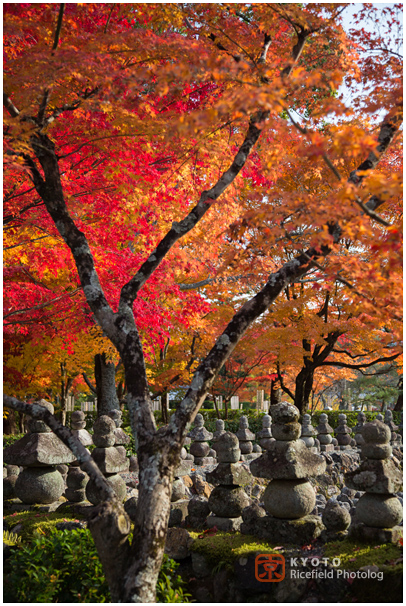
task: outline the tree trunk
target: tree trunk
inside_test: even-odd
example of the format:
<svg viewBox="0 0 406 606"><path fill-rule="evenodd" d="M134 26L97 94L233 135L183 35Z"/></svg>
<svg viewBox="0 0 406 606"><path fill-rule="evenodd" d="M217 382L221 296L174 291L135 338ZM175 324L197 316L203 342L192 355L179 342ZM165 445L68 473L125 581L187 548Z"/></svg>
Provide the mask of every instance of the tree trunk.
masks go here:
<svg viewBox="0 0 406 606"><path fill-rule="evenodd" d="M97 415L99 416L108 414L111 410L120 409L120 405L118 400L115 382L116 368L113 362L106 361L106 355L104 353L95 355L95 373L97 402Z"/></svg>
<svg viewBox="0 0 406 606"><path fill-rule="evenodd" d="M403 379L401 378L398 383L399 392L398 397L393 410L399 412L403 411Z"/></svg>
<svg viewBox="0 0 406 606"><path fill-rule="evenodd" d="M314 370L312 367L303 367L297 376L296 379L295 400L294 401L295 406L299 409L301 415L305 414L308 407L313 384Z"/></svg>
<svg viewBox="0 0 406 606"><path fill-rule="evenodd" d="M8 410L7 412L7 416L3 418L3 433L7 435L14 435L18 433L18 430L16 420L16 413L12 410Z"/></svg>

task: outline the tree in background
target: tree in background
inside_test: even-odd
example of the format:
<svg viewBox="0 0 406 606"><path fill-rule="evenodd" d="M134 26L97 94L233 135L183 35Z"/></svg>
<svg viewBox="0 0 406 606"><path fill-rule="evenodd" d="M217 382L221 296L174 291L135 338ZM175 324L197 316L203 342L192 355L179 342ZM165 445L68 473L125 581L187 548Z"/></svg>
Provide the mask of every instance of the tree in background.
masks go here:
<svg viewBox="0 0 406 606"><path fill-rule="evenodd" d="M80 284L75 283L95 320L116 348L123 362L132 430L138 441L139 497L131 545L129 519L91 458L42 406L31 406L5 395L5 405L42 418L73 449L97 485L103 501L88 521L108 581L113 601L152 602L165 543L173 475L185 435L220 370L240 340L265 312L273 314L273 305L286 288L319 266L355 287L366 307L373 305L370 289L362 290L376 278L375 298L381 297L389 308L399 300L390 293L396 278L400 241L397 208L400 184L399 174L372 176L397 134L400 122L401 65L394 55L390 68L377 52L370 71L339 23L343 5L215 4L109 5L6 5L5 149L7 178L16 190L7 193L17 218L26 204L34 204L54 238L62 239L64 250L73 257ZM150 392L145 361L150 352L148 333L156 327L149 305L156 295L176 289L177 256L187 252L183 246L214 223L225 246L220 267L243 273L258 269L253 292L225 325L221 323L215 343L196 369L187 392L167 426L157 429L150 405ZM372 96L347 109L335 94L343 79L362 79L379 84ZM288 192L279 185L303 164L310 179ZM91 187L89 195L78 198L72 188L79 165ZM359 250L369 247L370 255L357 255L357 246L344 259L340 244L347 239L358 243ZM115 193L109 200L95 192L99 172ZM172 166L167 175L150 173L149 166ZM162 331L170 324L170 313L159 317ZM229 207L239 214L228 224ZM324 125L333 113L336 121ZM381 125L375 124L379 108Z"/></svg>

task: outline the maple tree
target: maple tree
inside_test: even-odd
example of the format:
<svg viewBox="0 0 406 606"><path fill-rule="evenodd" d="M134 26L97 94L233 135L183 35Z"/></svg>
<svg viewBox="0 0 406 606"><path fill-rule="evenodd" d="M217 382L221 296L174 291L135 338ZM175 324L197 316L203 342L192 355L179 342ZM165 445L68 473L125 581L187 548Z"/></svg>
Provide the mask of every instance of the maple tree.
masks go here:
<svg viewBox="0 0 406 606"><path fill-rule="evenodd" d="M113 601L152 602L165 542L173 474L186 433L219 371L243 337L262 315L269 316L284 289L318 267L327 283L339 279L369 311L379 299L385 322L399 305L400 195L400 158L389 160L387 171L375 170L397 136L401 120L401 58L384 51L362 58L372 37L362 32L356 44L343 30L339 18L347 4L233 4L184 4L77 4L5 5L5 166L7 182L5 211L10 219L10 246L36 240L28 253L45 257L58 252L53 276L48 276L48 266L39 258L34 292L15 277L26 269L11 260L10 287L21 290L18 309L7 309L7 314L30 308L34 318L51 292L83 328L97 322L120 356L124 369L132 430L138 442L139 498L131 545L129 518L85 449L44 409L5 395L5 405L43 419L71 447L105 499L90 516L89 524L110 588ZM253 273L239 305L234 304L218 326L212 347L195 368L188 391L167 425L157 430L151 408L146 364L157 341L163 347L173 321L188 321L183 312L190 305L192 319L210 307L210 299L180 288L179 283ZM346 107L336 93L343 79L377 84L373 96L361 96L353 107ZM37 304L35 291L46 299ZM390 17L398 21L395 4Z"/></svg>

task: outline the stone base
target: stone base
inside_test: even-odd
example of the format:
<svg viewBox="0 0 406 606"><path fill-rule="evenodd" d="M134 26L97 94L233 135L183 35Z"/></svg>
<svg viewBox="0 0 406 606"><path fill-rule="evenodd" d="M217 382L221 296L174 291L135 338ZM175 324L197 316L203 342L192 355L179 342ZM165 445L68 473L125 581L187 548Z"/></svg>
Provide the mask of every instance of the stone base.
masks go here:
<svg viewBox="0 0 406 606"><path fill-rule="evenodd" d="M171 527L180 525L185 519L188 513L188 509L189 499L181 499L171 503L170 513L168 526Z"/></svg>
<svg viewBox="0 0 406 606"><path fill-rule="evenodd" d="M3 502L3 510L14 512L29 511L33 511L49 513L55 512L59 507L64 505L68 502L62 497L60 499L50 504L29 504L23 503L19 498L11 499L7 500Z"/></svg>
<svg viewBox="0 0 406 606"><path fill-rule="evenodd" d="M217 460L213 457L196 457L195 455L194 460L194 464L197 465L201 466L206 465L215 465L217 464Z"/></svg>
<svg viewBox="0 0 406 606"><path fill-rule="evenodd" d="M201 529L205 526L206 520L206 518L195 516L193 516L187 515L185 519L185 524L187 528L197 529Z"/></svg>
<svg viewBox="0 0 406 606"><path fill-rule="evenodd" d="M320 447L320 452L332 452L335 450L335 446L332 444L324 444L326 445L321 444Z"/></svg>
<svg viewBox="0 0 406 606"><path fill-rule="evenodd" d="M371 527L362 523L352 524L349 530L349 537L361 541L376 544L393 543L397 543L403 535L403 528L400 526L395 526L392 528L381 528Z"/></svg>
<svg viewBox="0 0 406 606"><path fill-rule="evenodd" d="M242 523L243 522L242 517L233 518L229 517L223 517L215 516L211 514L211 515L207 517L206 522L207 527L210 528L216 527L220 531L226 532L235 531L239 531Z"/></svg>
<svg viewBox="0 0 406 606"><path fill-rule="evenodd" d="M240 460L244 462L249 462L254 460L260 457L262 453L252 453L248 454L241 454Z"/></svg>
<svg viewBox="0 0 406 606"><path fill-rule="evenodd" d="M260 518L255 521L255 535L262 539L280 543L290 543L301 546L317 538L325 528L319 516L308 515L302 518L294 520L281 519L268 516Z"/></svg>

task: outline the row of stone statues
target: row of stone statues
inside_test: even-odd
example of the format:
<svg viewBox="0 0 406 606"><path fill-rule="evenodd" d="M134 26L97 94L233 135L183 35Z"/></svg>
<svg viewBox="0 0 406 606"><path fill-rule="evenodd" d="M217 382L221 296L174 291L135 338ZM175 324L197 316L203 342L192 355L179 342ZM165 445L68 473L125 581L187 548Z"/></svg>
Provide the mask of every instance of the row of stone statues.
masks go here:
<svg viewBox="0 0 406 606"><path fill-rule="evenodd" d="M319 474L317 464L311 473L312 455L337 449L364 448L363 428L366 420L364 413L359 413L354 440L351 436L351 429L346 425L346 414L339 415L339 424L335 431L336 438L332 437L334 431L328 423L327 414L321 414L318 427L312 428L310 415L304 415L302 427L298 421L298 411L294 420L284 421L274 406L273 421L269 415L263 416L263 427L256 435L249 429L247 417L241 417L238 430L235 435L225 431L223 420L216 421L216 430L213 434L205 429L203 415L197 414L194 426L185 441L190 444L190 453L182 449L180 466L175 475L173 501L178 502L183 499L180 477L189 473L192 465L236 464L242 461L253 465L252 469L257 469L255 460L261 457L262 449L274 455L272 475L276 473L278 459L275 452L282 456L281 444L294 443L294 452L300 456L301 465L307 465L310 476ZM64 494L70 503L89 501L93 504L99 503L95 489L69 449L52 433L45 423L31 419L28 424L30 433L4 451L4 461L8 464L7 477L4 481L4 499L16 497L26 504L50 504L56 502ZM93 458L121 500L126 498L126 484L119 474L128 471L129 463L124 446L131 440L121 428L121 411L115 410L108 415L99 417L95 423L93 438L85 428L85 414L81 411L73 411L71 419L72 431L85 447L94 444ZM298 482L292 494L300 493L303 503L308 487L300 476L276 477L265 475L258 476L283 482L278 491L287 490L286 480ZM228 469L224 486L233 487L224 491L224 495L241 495L236 478L243 478L241 468L237 474L235 467ZM386 424L392 445L400 445L400 437L391 417L391 411L387 411ZM226 435L234 435L234 454L222 455L221 438ZM271 492L266 496L267 502L272 503L272 495L278 485L274 483ZM53 405L41 400L44 406L53 413ZM287 474L286 462L282 457L281 464ZM224 523L234 529L236 522ZM251 444L256 437L260 444ZM240 457L234 461L237 450ZM213 444L213 448L208 443L209 439ZM25 467L20 474L20 466ZM232 457L232 461L223 458Z"/></svg>

